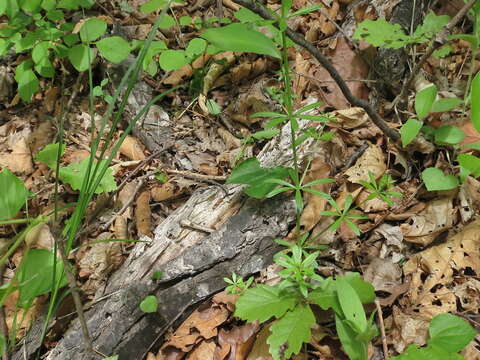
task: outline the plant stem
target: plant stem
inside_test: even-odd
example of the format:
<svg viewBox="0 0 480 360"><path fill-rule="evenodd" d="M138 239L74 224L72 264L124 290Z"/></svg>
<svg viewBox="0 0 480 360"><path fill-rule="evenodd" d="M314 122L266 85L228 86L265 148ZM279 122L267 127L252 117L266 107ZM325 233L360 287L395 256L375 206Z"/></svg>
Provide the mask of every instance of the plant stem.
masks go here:
<svg viewBox="0 0 480 360"><path fill-rule="evenodd" d="M294 168L296 173L299 174L299 170L298 157L296 146L296 131L295 126L296 120L293 115L293 108L291 82L289 64L288 56L287 39L286 35L283 30L281 34L282 44L282 73L284 88L284 92L283 96L284 102L285 107L290 125L291 145L293 157ZM297 236L300 230L300 221L301 215L300 211L296 207L296 223L295 227ZM286 18L286 14L282 14L283 17Z"/></svg>

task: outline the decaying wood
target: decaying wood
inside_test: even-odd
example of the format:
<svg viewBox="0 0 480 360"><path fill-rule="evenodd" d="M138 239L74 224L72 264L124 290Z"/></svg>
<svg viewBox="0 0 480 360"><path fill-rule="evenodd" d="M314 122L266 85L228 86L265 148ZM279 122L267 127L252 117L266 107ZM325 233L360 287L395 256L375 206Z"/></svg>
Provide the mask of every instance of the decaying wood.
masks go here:
<svg viewBox="0 0 480 360"><path fill-rule="evenodd" d="M122 267L112 275L104 289L97 290L93 304L85 313L88 328L95 350L106 355L120 354L120 359L140 359L143 354L169 326L183 319L194 306L224 288L223 278L234 272L242 276L248 276L261 270L271 263L272 257L279 249L273 239L286 235L295 220L294 204L292 199L279 197L266 200L249 199L242 192L242 186L228 185L228 195L218 185L197 190L186 203L158 225L154 233L154 239L147 243L137 243ZM56 347L47 354L46 360L82 360L99 359L98 355L84 350L79 323L77 318L72 323ZM280 135L267 144L258 158L264 168L280 164L291 166L290 129L287 125ZM38 349L38 328L34 328L26 338L23 346L15 355L14 359L25 359ZM160 304L157 313L145 314L140 311L139 304L146 296L156 294ZM301 159L320 151L312 140L306 140L298 150ZM215 230L211 234L181 225L187 221ZM161 280L152 280L152 276L157 270L163 273Z"/></svg>

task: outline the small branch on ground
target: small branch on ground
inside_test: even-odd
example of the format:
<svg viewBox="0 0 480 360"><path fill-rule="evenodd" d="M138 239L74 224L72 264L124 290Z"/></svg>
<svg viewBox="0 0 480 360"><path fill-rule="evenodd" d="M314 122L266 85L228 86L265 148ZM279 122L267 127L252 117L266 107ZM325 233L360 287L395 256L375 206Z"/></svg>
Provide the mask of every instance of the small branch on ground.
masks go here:
<svg viewBox="0 0 480 360"><path fill-rule="evenodd" d="M378 299L376 299L375 302L376 307L378 316L380 330L384 356L385 359L388 359L388 349L386 337L383 315L380 303Z"/></svg>
<svg viewBox="0 0 480 360"><path fill-rule="evenodd" d="M388 125L368 102L353 95L346 83L333 65L317 48L317 47L308 41L300 34L287 27L285 31L287 36L294 42L309 52L327 71L339 87L345 97L350 103L351 105L363 108L369 116L376 126L378 126L386 136L396 142L400 139L400 135L398 131L388 126ZM233 0L234 2L247 8L267 20L275 20L275 18L264 8L248 0Z"/></svg>
<svg viewBox="0 0 480 360"><path fill-rule="evenodd" d="M475 4L476 0L471 0L464 5L462 9L458 12L444 28L442 32L434 39L432 41L424 54L415 65L406 81L405 81L399 94L393 101L391 106L392 108L398 104L406 103L406 98L411 85L415 77L419 72L424 64L427 60L432 55L434 51L438 49L442 46L447 42L447 37L453 29L458 23L468 12L472 7Z"/></svg>

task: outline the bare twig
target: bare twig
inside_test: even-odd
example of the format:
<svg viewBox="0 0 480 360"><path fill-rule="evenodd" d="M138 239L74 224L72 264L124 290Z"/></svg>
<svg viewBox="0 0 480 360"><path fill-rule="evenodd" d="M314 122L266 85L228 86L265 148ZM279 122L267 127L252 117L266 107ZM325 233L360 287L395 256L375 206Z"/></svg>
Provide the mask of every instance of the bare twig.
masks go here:
<svg viewBox="0 0 480 360"><path fill-rule="evenodd" d="M345 97L350 103L353 106L357 106L364 109L376 126L380 128L384 134L396 142L401 138L397 130L390 128L387 124L367 101L358 98L353 95L346 83L336 69L331 63L316 47L316 46L309 42L300 34L287 27L285 31L287 36L294 42L308 51L327 71L339 87ZM245 7L259 15L265 19L272 20L276 19L264 8L248 0L232 0L236 3Z"/></svg>
<svg viewBox="0 0 480 360"><path fill-rule="evenodd" d="M471 0L464 5L462 9L458 12L444 28L442 32L432 41L424 54L415 65L411 72L409 76L403 85L399 95L395 98L392 104L392 107L399 103L404 103L410 87L415 77L419 72L423 65L432 54L436 50L446 43L447 37L450 33L454 26L467 14L471 7L475 4L476 0Z"/></svg>
<svg viewBox="0 0 480 360"><path fill-rule="evenodd" d="M383 315L380 303L378 299L377 300L376 298L375 303L377 310L378 317L382 343L384 356L385 359L388 359L388 348L386 339L385 328L384 324Z"/></svg>
<svg viewBox="0 0 480 360"><path fill-rule="evenodd" d="M76 312L79 320L82 332L83 340L88 351L94 351L91 338L88 329L81 300L74 273L70 263L68 261L65 245L65 239L58 230L54 225L52 228L61 258L64 266L65 272L67 279L72 295L75 307Z"/></svg>

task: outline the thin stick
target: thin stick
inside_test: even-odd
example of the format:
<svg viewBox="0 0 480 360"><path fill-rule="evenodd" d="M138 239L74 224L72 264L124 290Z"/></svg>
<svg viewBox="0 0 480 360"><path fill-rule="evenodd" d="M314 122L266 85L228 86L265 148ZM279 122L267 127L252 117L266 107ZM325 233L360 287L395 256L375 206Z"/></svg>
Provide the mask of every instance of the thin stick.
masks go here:
<svg viewBox="0 0 480 360"><path fill-rule="evenodd" d="M1 305L0 310L0 331L4 338L5 345L6 344L8 344L8 337L9 339L8 329L6 321L5 307ZM5 264L4 264L0 266L0 286L3 285L3 279L5 268ZM4 353L2 356L2 360L9 360L8 348L4 348Z"/></svg>
<svg viewBox="0 0 480 360"><path fill-rule="evenodd" d="M388 359L388 348L386 338L385 329L382 310L378 299L375 299L375 304L377 309L379 324L381 335L383 350L385 359Z"/></svg>
<svg viewBox="0 0 480 360"><path fill-rule="evenodd" d="M345 97L350 103L353 106L357 106L364 109L376 126L380 128L384 134L396 142L400 139L400 135L397 130L390 128L387 124L367 101L358 98L353 95L346 83L336 69L331 63L316 47L316 46L309 42L300 34L287 27L285 31L288 37L294 42L308 51L327 71L339 87ZM253 3L249 0L232 0L236 3L245 7L259 15L265 19L271 20L275 20L274 16L269 13L266 9Z"/></svg>
<svg viewBox="0 0 480 360"><path fill-rule="evenodd" d="M476 0L471 0L464 5L462 9L458 12L444 28L442 32L432 41L424 54L416 64L412 70L409 76L406 81L403 85L400 94L393 100L392 107L401 102L405 103L406 98L409 89L415 77L419 72L423 65L432 54L436 50L445 44L447 40L447 37L455 25L464 17L474 4L475 4Z"/></svg>

